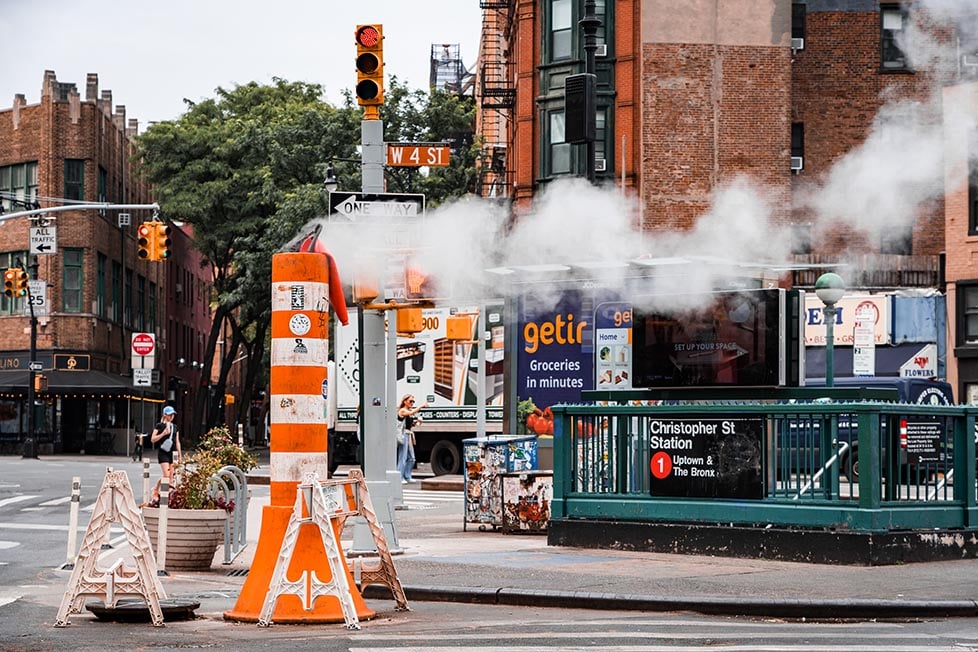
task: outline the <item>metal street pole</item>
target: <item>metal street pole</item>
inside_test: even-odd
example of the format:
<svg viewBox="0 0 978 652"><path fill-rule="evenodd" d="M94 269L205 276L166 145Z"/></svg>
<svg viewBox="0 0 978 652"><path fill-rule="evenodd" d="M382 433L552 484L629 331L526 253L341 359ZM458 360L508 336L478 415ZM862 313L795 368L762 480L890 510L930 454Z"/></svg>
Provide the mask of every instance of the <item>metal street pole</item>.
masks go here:
<svg viewBox="0 0 978 652"><path fill-rule="evenodd" d="M393 505L402 495L396 463L396 446L393 435L396 416L393 412L394 392L386 381L388 373L393 374L393 369L388 370L385 340L385 320L383 311L361 308L360 313L361 334L360 347L362 369L360 388L361 413L360 417L365 479L391 552L401 552L396 527ZM379 120L361 120L362 193L382 193L385 189L383 168L385 161L383 134L383 122ZM355 517L352 553L372 553L377 551L368 525L362 517ZM395 330L392 317L391 330Z"/></svg>
<svg viewBox="0 0 978 652"><path fill-rule="evenodd" d="M834 304L826 305L823 309L824 317L826 325L826 356L825 369L826 376L825 381L826 387L834 387L834 325L838 309Z"/></svg>
<svg viewBox="0 0 978 652"><path fill-rule="evenodd" d="M38 454L35 429L35 383L36 377L37 319L35 315L32 297L29 284L26 298L30 315L30 353L27 395L27 437L24 442L23 453L23 458L37 458ZM31 273L30 278L37 279L39 263L35 255L30 266ZM18 267L22 263L18 260Z"/></svg>
<svg viewBox="0 0 978 652"><path fill-rule="evenodd" d="M602 24L601 20L595 15L595 0L585 0L584 7L584 17L579 21L579 25L584 35L585 67L585 74L595 74L597 45L596 34L598 29ZM586 178L593 183L596 177L595 162L595 154L596 150L594 138L589 138L586 144ZM590 89L591 96L589 105L596 113L596 83Z"/></svg>

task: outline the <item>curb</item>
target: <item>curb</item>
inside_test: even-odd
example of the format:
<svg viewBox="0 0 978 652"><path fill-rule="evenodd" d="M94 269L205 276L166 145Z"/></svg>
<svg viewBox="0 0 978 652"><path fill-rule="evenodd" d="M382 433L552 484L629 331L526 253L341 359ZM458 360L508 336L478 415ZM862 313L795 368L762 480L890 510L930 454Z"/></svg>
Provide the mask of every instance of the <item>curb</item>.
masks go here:
<svg viewBox="0 0 978 652"><path fill-rule="evenodd" d="M862 599L836 600L817 600L703 596L696 597L551 591L507 587L493 588L438 587L430 586L403 586L406 598L420 601L562 608L662 612L685 611L714 615L833 619L909 618L930 617L957 617L972 618L978 616L978 601L968 600L901 601ZM369 585L361 593L366 598L391 599L390 591L384 586Z"/></svg>

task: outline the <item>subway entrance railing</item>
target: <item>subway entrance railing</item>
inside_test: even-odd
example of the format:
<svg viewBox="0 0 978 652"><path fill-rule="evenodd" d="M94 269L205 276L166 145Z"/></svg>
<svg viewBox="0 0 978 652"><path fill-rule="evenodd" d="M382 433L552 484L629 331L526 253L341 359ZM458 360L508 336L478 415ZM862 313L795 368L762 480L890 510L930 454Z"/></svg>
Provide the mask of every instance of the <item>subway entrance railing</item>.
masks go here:
<svg viewBox="0 0 978 652"><path fill-rule="evenodd" d="M563 405L555 408L553 519L612 519L638 521L836 528L860 533L937 528L978 528L975 419L978 409L961 406L936 406L890 402L890 390L810 388L756 392L657 392L666 399L654 405L604 404ZM648 399L649 393L585 392L586 401Z"/></svg>

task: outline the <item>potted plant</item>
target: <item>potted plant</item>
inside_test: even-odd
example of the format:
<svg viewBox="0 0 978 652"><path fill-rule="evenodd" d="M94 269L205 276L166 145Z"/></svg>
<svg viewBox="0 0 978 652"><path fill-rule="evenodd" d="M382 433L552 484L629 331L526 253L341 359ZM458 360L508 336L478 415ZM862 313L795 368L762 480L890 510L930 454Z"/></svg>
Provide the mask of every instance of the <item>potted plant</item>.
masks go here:
<svg viewBox="0 0 978 652"><path fill-rule="evenodd" d="M171 570L208 570L218 546L223 543L226 519L236 507L234 500L226 500L222 494L213 491L211 479L224 466L235 466L246 472L258 465L256 458L241 447L233 440L226 425L213 428L204 435L195 450L177 465L174 474L174 485L170 489L168 505L165 568ZM143 517L155 552L158 552L159 506L157 501L143 508Z"/></svg>

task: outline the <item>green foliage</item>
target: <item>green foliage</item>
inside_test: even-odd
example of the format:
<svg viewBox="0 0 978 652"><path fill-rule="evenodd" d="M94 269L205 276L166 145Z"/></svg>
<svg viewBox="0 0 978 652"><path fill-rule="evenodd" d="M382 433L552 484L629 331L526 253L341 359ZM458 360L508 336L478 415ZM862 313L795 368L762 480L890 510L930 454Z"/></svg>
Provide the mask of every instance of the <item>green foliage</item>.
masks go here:
<svg viewBox="0 0 978 652"><path fill-rule="evenodd" d="M257 466L257 458L236 444L226 426L219 426L212 429L205 434L192 454L178 466L176 481L169 498L169 506L178 509L210 509L223 508L233 512L235 506L233 501L225 502L222 496L216 497L209 492L210 478L225 466L236 466L245 472Z"/></svg>
<svg viewBox="0 0 978 652"><path fill-rule="evenodd" d="M526 400L518 401L517 406L517 434L523 435L528 434L529 431L526 424L527 422L527 417L532 414L537 410L537 406L534 403L532 397L528 397Z"/></svg>
<svg viewBox="0 0 978 652"><path fill-rule="evenodd" d="M330 158L357 159L362 114L348 91L340 108L323 101L321 85L274 79L272 84L247 83L230 89L218 88L214 98L187 103L187 111L176 120L153 124L139 137L141 172L152 185L165 218L190 224L194 247L203 254L214 288L212 329L205 343L204 368L211 369L216 346L227 326L235 335L235 346L225 349L226 365L240 356L239 346L248 354L246 388L267 386L267 343L270 320L269 282L272 255L290 245L314 219L325 214L327 197L321 186ZM475 106L472 98L409 89L391 77L381 109L386 142L413 141L448 142L452 148L451 166L431 169L427 174L416 168L387 169L388 191L426 194L428 207L468 194L475 187L477 151L472 136L475 124ZM360 164L335 160L334 167L342 189L359 190L361 186ZM217 424L216 407L204 417L204 394L200 395L191 415L191 423ZM215 396L223 395L223 381L217 381ZM243 396L242 404L250 404L251 396Z"/></svg>

